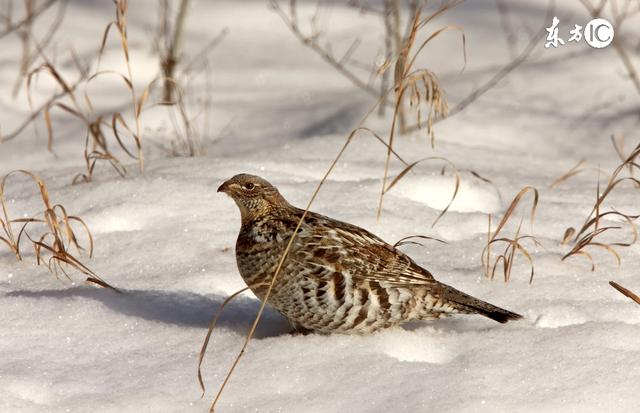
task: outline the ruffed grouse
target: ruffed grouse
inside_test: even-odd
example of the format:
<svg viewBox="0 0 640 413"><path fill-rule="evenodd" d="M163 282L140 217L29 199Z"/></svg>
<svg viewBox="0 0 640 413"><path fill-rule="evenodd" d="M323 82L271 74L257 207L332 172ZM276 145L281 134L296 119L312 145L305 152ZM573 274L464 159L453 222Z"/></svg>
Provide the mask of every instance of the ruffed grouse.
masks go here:
<svg viewBox="0 0 640 413"><path fill-rule="evenodd" d="M439 318L454 313L479 314L503 323L521 316L472 297L434 279L431 273L418 265L408 256L362 228L308 211L277 278L267 303L285 316L296 330L303 332L332 333L367 333L413 320L426 320ZM229 195L238 205L241 215L241 227L236 246L236 257L239 271L245 282L259 298L263 299L279 261L304 211L289 204L270 183L260 177L240 173L224 183L217 190Z"/></svg>

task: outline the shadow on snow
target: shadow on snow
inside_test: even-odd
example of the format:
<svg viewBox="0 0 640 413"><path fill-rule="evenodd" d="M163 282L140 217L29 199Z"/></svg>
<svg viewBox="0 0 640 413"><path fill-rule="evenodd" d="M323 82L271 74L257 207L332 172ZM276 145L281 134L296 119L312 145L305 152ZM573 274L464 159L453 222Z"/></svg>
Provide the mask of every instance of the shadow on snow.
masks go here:
<svg viewBox="0 0 640 413"><path fill-rule="evenodd" d="M82 287L76 287L62 290L55 289L36 291L16 291L7 293L6 297L12 297L64 299L82 298L99 302L114 312L150 321L199 328L207 328L209 323L224 301L226 296L215 294L207 296L185 291L122 290L121 295L110 290ZM232 330L240 334L246 334L251 326L260 306L260 301L254 298L238 296L227 304L218 322L217 328ZM283 316L267 307L264 312L255 336L257 338L271 337L287 333L291 329Z"/></svg>

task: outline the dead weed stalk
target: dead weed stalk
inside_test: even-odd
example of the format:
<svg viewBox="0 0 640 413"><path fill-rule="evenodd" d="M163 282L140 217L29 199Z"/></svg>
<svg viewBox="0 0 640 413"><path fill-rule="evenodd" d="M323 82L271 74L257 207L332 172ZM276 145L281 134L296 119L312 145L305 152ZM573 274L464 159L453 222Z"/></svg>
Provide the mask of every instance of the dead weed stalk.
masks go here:
<svg viewBox="0 0 640 413"><path fill-rule="evenodd" d="M639 237L635 221L640 215L634 215L623 213L614 209L603 211L603 205L608 196L622 183L631 183L636 187L640 185L640 181L633 176L634 169L640 169L637 159L640 154L640 143L626 156L621 156L623 161L613 172L609 177L603 190L601 191L600 180L598 176L596 200L583 225L577 230L572 227L568 228L565 232L562 243L571 243L573 248L562 257L562 260L575 256L585 257L591 264L591 271L595 271L596 265L594 258L588 250L594 248L606 251L613 256L619 266L621 262L620 256L614 247L627 247L635 243ZM600 241L602 234L623 231L627 229L632 238L628 241L622 241L610 242ZM623 223L619 225L603 225L601 221L606 217L613 218ZM616 140L612 138L617 153L622 155L622 149L618 147ZM626 169L627 175L622 174Z"/></svg>
<svg viewBox="0 0 640 413"><path fill-rule="evenodd" d="M173 3L168 0L159 0L159 18L153 41L155 51L159 58L160 77L162 81L162 99L160 104L167 107L173 107L174 110L168 110L168 116L171 120L175 134L175 139L171 141L171 148L164 148L174 156L197 156L206 153L200 136L208 136L209 128L209 110L212 95L210 81L211 72L210 63L210 53L224 38L228 32L227 28L223 29L194 54L187 55L183 48L184 30L188 27L187 18L190 0L182 0ZM193 99L193 93L185 94L185 90L201 90L201 94L194 99L201 110L193 115L188 114L187 108L192 106L187 104L188 97ZM204 88L200 85L196 88L191 88L190 84L197 79L204 79ZM196 127L197 118L202 118L201 127ZM176 6L177 10L173 10L171 6Z"/></svg>
<svg viewBox="0 0 640 413"><path fill-rule="evenodd" d="M391 156L391 150L394 145L397 124L401 118L403 98L407 93L410 97L411 108L415 111L417 119L421 119L422 108L426 106L428 114L425 130L433 148L434 142L433 119L446 116L448 108L444 95L434 74L426 69L413 69L417 58L426 45L444 31L453 29L461 31L463 42L463 53L466 61L466 55L465 38L461 28L454 26L446 26L434 32L416 48L415 52L411 55L418 32L423 28L433 19L457 3L450 3L445 5L433 14L421 20L420 9L417 9L408 35L403 48L395 63L395 83L393 89L395 100L394 110L389 131L388 148L385 161L381 193L377 213L378 220L382 211L384 194L396 183L397 179L387 186ZM456 170L456 188L451 203L458 192L459 178ZM401 173L401 177L414 166L421 161L416 161L411 167ZM445 213L451 202L443 212Z"/></svg>
<svg viewBox="0 0 640 413"><path fill-rule="evenodd" d="M541 246L538 240L532 235L522 235L521 233L524 216L522 216L513 237L504 236L500 236L503 229L508 222L513 216L515 210L525 195L529 192L533 192L533 197L531 206L529 219L532 227L534 221L539 199L538 190L530 186L526 186L519 191L510 204L495 230L492 230L492 215L488 214L488 223L487 242L481 255L481 260L486 278L494 279L497 270L500 264L502 271L504 282L509 282L514 262L518 252L528 260L531 269L529 283L532 283L534 272L534 266L531 254L524 244L524 241L529 241L537 246ZM504 249L494 257L493 248L500 244L504 245Z"/></svg>
<svg viewBox="0 0 640 413"><path fill-rule="evenodd" d="M97 55L97 67L93 73L77 59L76 55L72 52L72 60L80 76L75 82L69 82L62 73L47 56L42 44L34 43L41 63L26 75L26 86L28 102L32 115L15 130L4 137L4 141L13 139L42 114L47 130L49 150L52 150L55 130L52 123L52 111L59 110L71 115L82 122L86 128L86 137L84 147L84 157L87 171L77 175L72 182L91 181L96 163L100 161L107 161L122 176L126 173L126 169L108 144L108 137L112 137L124 153L138 162L140 170L144 170L144 159L142 147L140 127L140 116L144 105L149 96L149 88L145 89L144 93L138 98L134 87L129 55L127 31L127 0L114 0L117 18L106 26ZM128 90L132 105L131 114L134 124L130 126L123 112L97 113L87 88L97 79L108 75L116 76ZM100 70L100 62L112 27L117 31L126 69L126 74L110 70ZM33 87L41 74L47 75L61 89L36 109L33 100ZM135 151L131 151L125 143L125 137L130 138L135 146Z"/></svg>
<svg viewBox="0 0 640 413"><path fill-rule="evenodd" d="M424 19L420 18L424 4L416 2L410 8L406 34L402 33L403 29L400 20L400 2L386 2L384 10L376 10L372 7L362 8L363 11L372 11L383 16L385 24L385 58L382 64L365 64L352 57L362 42L360 38L355 39L341 56L336 55L330 42L324 40L319 20L320 2L314 15L310 20L310 34L304 33L301 24L296 0L290 0L288 10L284 9L277 0L270 0L271 6L301 43L314 51L356 86L382 100L377 104L381 108L387 105L394 107L394 118L393 127L397 127L402 135L407 132L405 117L404 98L408 98L410 107L416 114L419 126L425 117L425 124L416 129L425 128L433 143L433 133L432 126L435 119L444 118L448 112L448 106L441 86L434 73L426 69L412 71L416 58L431 41L446 31L457 30L462 34L462 45L466 65L466 40L461 28L454 25L448 25L439 29L428 35L426 40L419 45L414 55L410 57L410 51L416 42L416 34L434 19L460 4L465 0L445 1L432 13ZM394 67L393 77L395 100L392 102L387 99L389 95L387 86L389 75L389 70ZM357 72L358 69L366 72L368 80ZM374 85L375 79L380 79L380 86ZM421 115L426 109L426 117Z"/></svg>
<svg viewBox="0 0 640 413"><path fill-rule="evenodd" d="M93 238L87 225L81 218L68 214L66 208L60 204L52 204L45 183L37 176L29 171L17 170L11 172L4 176L0 184L0 204L2 208L2 216L0 216L0 225L2 232L0 239L14 254L19 262L24 258L21 249L21 243L23 236L27 237L33 248L38 265L45 264L50 272L60 279L63 274L68 280L72 280L67 269L72 268L86 276L86 281L107 288L118 291L96 274L71 253L72 248L80 255L87 251L90 259L93 254ZM30 217L20 218L10 218L6 197L7 184L10 177L18 174L26 176L37 184L44 211ZM82 246L73 226L79 226L87 239L88 246ZM30 234L28 230L39 224L41 229L36 235ZM12 228L17 225L17 229Z"/></svg>

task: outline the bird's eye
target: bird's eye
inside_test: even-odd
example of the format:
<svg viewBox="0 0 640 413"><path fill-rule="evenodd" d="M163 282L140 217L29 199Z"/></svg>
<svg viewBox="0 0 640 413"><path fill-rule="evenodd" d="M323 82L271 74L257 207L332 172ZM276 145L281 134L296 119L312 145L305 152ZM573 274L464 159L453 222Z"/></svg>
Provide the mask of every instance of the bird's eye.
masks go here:
<svg viewBox="0 0 640 413"><path fill-rule="evenodd" d="M250 183L246 183L243 187L243 189L248 190L252 190L256 187L255 186L253 183L249 182Z"/></svg>

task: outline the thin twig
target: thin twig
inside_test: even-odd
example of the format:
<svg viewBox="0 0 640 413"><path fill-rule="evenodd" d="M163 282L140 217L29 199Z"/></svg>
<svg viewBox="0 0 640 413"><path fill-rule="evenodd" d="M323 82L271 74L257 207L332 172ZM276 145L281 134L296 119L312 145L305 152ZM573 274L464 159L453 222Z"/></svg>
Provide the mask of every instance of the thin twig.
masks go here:
<svg viewBox="0 0 640 413"><path fill-rule="evenodd" d="M270 0L271 6L298 40L304 45L308 47L319 55L323 60L331 65L340 73L356 86L373 96L378 97L380 92L362 80L353 72L346 67L341 60L333 55L331 51L319 44L317 36L308 36L302 33L295 14L289 15L281 8L277 0ZM295 0L292 0L293 6L295 8Z"/></svg>
<svg viewBox="0 0 640 413"><path fill-rule="evenodd" d="M58 1L59 0L47 0L38 7L33 9L30 14L23 19L17 22L8 24L4 30L0 31L0 38L10 34L28 24Z"/></svg>
<svg viewBox="0 0 640 413"><path fill-rule="evenodd" d="M613 17L616 23L616 30L619 31L622 24L627 18L631 16L628 9L630 1L628 1L623 12L618 12L615 1L602 0L598 6L593 5L590 0L580 0L583 5L591 15L594 18L600 18L603 10L607 3L611 5L611 9ZM623 41L620 40L620 34L618 33L614 38L612 44L615 50L622 62L637 92L640 94L640 78L635 67L624 46ZM640 8L633 13L637 13L640 9Z"/></svg>

